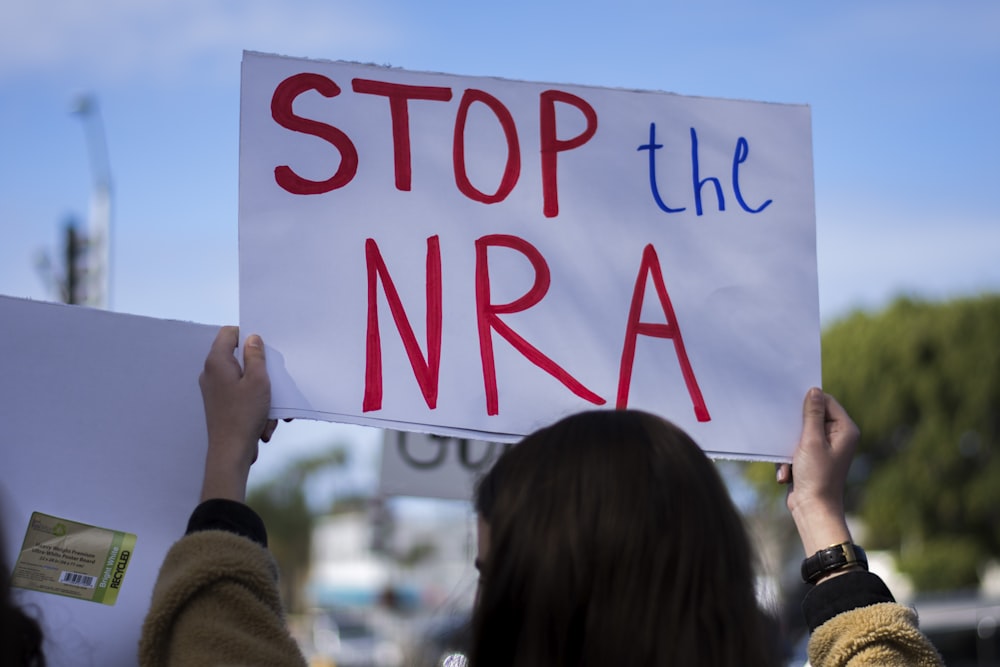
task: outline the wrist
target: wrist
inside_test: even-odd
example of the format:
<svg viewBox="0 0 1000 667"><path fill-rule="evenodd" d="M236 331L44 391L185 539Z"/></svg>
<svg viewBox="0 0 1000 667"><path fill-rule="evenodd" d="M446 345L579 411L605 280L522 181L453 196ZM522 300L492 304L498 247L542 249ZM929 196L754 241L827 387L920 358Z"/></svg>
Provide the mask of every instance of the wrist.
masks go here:
<svg viewBox="0 0 1000 667"><path fill-rule="evenodd" d="M232 431L228 432L224 431L215 434L210 431L208 435L208 444L206 452L206 464L242 468L248 470L257 457L259 436Z"/></svg>
<svg viewBox="0 0 1000 667"><path fill-rule="evenodd" d="M802 543L804 552L807 557L812 555L821 550L837 544L848 542L852 539L845 515L842 509L826 505L810 507L800 507L792 511L792 516Z"/></svg>
<svg viewBox="0 0 1000 667"><path fill-rule="evenodd" d="M210 444L205 464L201 497L202 501L214 498L223 498L241 502L245 500L246 489L250 468L253 462L242 453L242 448L217 447Z"/></svg>
<svg viewBox="0 0 1000 667"><path fill-rule="evenodd" d="M206 470L199 502L215 499L224 499L244 503L246 495L247 477L238 475L226 475L210 472Z"/></svg>

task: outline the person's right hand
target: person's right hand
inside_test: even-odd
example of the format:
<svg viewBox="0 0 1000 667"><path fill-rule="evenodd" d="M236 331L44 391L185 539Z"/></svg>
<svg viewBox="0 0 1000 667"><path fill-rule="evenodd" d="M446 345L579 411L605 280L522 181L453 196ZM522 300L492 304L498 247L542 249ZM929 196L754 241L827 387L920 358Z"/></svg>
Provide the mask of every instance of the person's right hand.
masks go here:
<svg viewBox="0 0 1000 667"><path fill-rule="evenodd" d="M205 465L202 499L221 498L244 501L250 467L257 457L259 440L268 441L277 423L268 419L271 398L269 377L266 370L263 341L256 335L249 336L243 349L244 363L242 368L234 356L239 334L237 327L230 326L220 329L206 359L204 369L199 379L204 404L208 437L208 448Z"/></svg>
<svg viewBox="0 0 1000 667"><path fill-rule="evenodd" d="M848 471L861 433L845 410L833 397L814 387L807 392L803 407L803 429L790 466L784 464L778 468L778 482L789 484L786 502L798 530L806 555L810 556L819 550L851 540L844 512L844 493Z"/></svg>

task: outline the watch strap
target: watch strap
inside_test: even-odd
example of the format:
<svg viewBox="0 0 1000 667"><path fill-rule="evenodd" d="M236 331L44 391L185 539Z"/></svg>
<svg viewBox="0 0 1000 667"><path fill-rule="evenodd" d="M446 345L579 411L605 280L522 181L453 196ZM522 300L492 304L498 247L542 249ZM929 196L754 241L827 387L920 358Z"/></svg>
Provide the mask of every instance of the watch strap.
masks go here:
<svg viewBox="0 0 1000 667"><path fill-rule="evenodd" d="M801 575L804 582L814 584L825 575L834 572L853 566L859 566L868 571L868 557L862 548L849 541L839 544L830 546L817 552L803 561L801 568Z"/></svg>

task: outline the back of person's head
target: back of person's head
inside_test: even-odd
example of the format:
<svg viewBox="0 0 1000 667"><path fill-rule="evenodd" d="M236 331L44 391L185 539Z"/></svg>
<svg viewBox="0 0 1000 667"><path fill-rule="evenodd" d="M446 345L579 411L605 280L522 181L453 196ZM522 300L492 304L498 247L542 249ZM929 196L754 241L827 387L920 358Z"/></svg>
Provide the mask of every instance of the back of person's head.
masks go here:
<svg viewBox="0 0 1000 667"><path fill-rule="evenodd" d="M481 587L474 616L471 664L476 667L655 665L744 666L770 664L776 651L769 647L755 593L753 554L744 525L714 465L682 430L656 416L636 411L592 411L571 416L535 433L509 449L481 481L477 489L476 510L488 527L488 549L483 558Z"/></svg>

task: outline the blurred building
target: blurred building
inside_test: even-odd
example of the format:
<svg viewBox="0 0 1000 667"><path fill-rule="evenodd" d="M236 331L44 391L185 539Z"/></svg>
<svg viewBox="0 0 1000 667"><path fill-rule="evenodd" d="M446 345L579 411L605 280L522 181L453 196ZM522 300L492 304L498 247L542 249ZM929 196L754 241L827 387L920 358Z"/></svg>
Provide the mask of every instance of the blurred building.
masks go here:
<svg viewBox="0 0 1000 667"><path fill-rule="evenodd" d="M425 502L392 502L391 520L369 511L356 511L328 516L317 521L313 534L311 567L307 587L307 598L317 607L348 607L367 608L389 605L402 612L416 614L427 613L443 605L465 610L471 606L475 590L475 544L474 521L471 511L452 505L443 509L430 507Z"/></svg>

